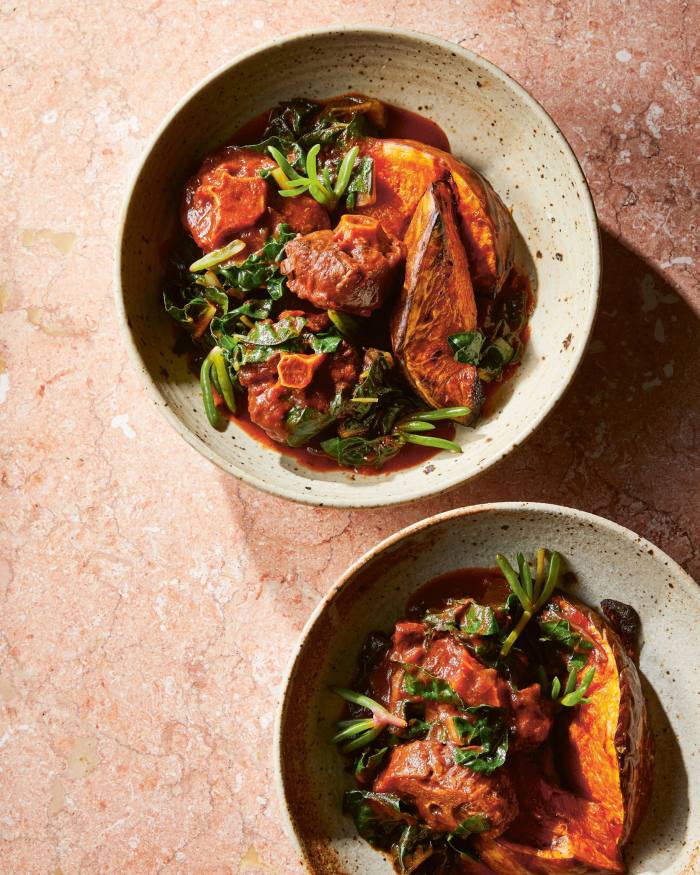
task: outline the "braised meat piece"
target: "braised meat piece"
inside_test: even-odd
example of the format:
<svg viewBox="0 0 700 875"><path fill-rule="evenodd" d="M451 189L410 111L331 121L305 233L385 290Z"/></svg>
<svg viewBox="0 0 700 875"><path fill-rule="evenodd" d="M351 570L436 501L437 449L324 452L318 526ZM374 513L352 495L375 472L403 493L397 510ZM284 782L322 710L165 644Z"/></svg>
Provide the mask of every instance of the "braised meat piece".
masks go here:
<svg viewBox="0 0 700 875"><path fill-rule="evenodd" d="M263 429L270 438L280 443L294 443L288 419L290 412L296 408L308 408L320 414L328 413L331 403L338 393L345 394L357 383L360 367L359 354L347 341L342 341L334 353L319 355L277 353L264 363L243 365L239 371L240 385L247 389L248 409L251 421ZM322 329L328 321L325 314L311 314L307 319L306 328L312 331Z"/></svg>
<svg viewBox="0 0 700 875"><path fill-rule="evenodd" d="M436 640L431 644L421 666L433 675L446 681L467 705L486 704L495 707L508 708L508 688L506 682L500 677L495 669L487 667L471 655L467 649L450 636Z"/></svg>
<svg viewBox="0 0 700 875"><path fill-rule="evenodd" d="M335 229L318 231L299 237L287 244L285 260L281 264L281 271L287 275L289 288L301 298L308 300L321 309L334 309L365 317L381 306L399 278L400 267L405 257L405 247L399 239L387 232L377 220L370 217L343 215Z"/></svg>
<svg viewBox="0 0 700 875"><path fill-rule="evenodd" d="M246 365L239 370L240 385L247 389L248 409L251 421L263 429L270 438L281 443L286 443L287 434L286 419L287 415L294 405L293 391L279 383L277 369L281 357L277 354L263 363Z"/></svg>
<svg viewBox="0 0 700 875"><path fill-rule="evenodd" d="M525 750L537 747L545 741L549 734L553 723L551 707L542 697L540 684L534 684L523 689L510 691L510 702L512 717L512 727L513 731L512 746L513 750Z"/></svg>
<svg viewBox="0 0 700 875"><path fill-rule="evenodd" d="M273 168L277 165L270 157L246 148L228 146L205 160L197 173L187 182L181 208L182 222L200 248L207 252L220 247L236 236L242 237L252 250L259 247L279 223L287 223L293 231L303 234L319 229L331 227L327 211L308 194L289 199L280 197L274 187L259 175L259 171Z"/></svg>
<svg viewBox="0 0 700 875"><path fill-rule="evenodd" d="M485 835L495 837L504 832L518 814L517 800L508 775L498 771L490 775L476 772L455 763L450 746L433 740L421 740L399 745L393 749L388 766L376 780L373 788L375 792L394 794L416 806L420 818L430 829L441 832L451 832L469 816L482 815L488 818L489 828Z"/></svg>

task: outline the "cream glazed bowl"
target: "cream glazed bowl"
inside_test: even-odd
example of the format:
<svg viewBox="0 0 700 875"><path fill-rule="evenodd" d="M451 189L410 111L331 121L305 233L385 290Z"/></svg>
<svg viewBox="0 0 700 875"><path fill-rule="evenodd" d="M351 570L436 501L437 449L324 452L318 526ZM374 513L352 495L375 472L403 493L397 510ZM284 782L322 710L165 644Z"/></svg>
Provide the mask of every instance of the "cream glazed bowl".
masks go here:
<svg viewBox="0 0 700 875"><path fill-rule="evenodd" d="M394 29L366 28L307 32L270 43L240 56L196 87L168 116L146 152L128 194L119 237L116 270L117 309L130 353L156 404L170 424L199 452L246 483L283 497L317 505L363 507L397 504L439 493L460 484L497 462L534 430L564 393L581 359L594 321L599 286L600 248L596 216L583 173L564 137L540 105L498 67L466 50L433 37ZM442 453L425 465L376 476L362 476L346 470L319 471L305 467L293 457L266 447L232 422L223 433L210 428L202 406L197 379L188 371L185 358L174 353L172 325L162 306L162 287L169 243L177 227L180 196L184 182L206 154L227 140L241 124L281 101L295 96L322 97L356 90L423 114L438 123L449 137L453 153L485 175L511 211L516 225L516 263L528 271L537 300L524 361L491 413L472 429L458 428L462 455Z"/></svg>
<svg viewBox="0 0 700 875"><path fill-rule="evenodd" d="M422 584L436 576L467 567L492 567L497 552L510 556L544 546L562 553L568 571L566 589L591 607L598 607L601 599L610 598L630 604L638 611L642 622L640 672L656 747L656 777L648 811L626 854L630 875L692 875L700 870L700 724L697 718L697 696L700 685L700 643L696 631L700 622L700 589L676 563L646 540L618 524L578 510L552 505L523 502L490 504L453 510L414 524L381 542L350 567L330 590L306 624L287 671L275 729L274 750L277 790L288 832L309 872L319 875L389 875L394 871L387 859L358 836L352 820L342 814L343 791L354 786L331 739L341 710L340 700L329 691L331 686L348 687L355 673L359 651L370 631L390 632L395 621L404 616L407 599Z"/></svg>

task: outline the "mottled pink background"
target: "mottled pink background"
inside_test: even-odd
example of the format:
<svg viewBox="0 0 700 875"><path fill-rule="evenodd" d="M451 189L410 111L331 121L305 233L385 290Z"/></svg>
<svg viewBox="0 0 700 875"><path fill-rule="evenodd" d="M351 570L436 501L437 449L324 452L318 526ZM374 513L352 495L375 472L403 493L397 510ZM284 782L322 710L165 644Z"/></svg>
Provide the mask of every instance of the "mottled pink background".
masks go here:
<svg viewBox="0 0 700 875"><path fill-rule="evenodd" d="M698 369L700 292L697 283L698 102L693 94L692 63L700 7L686 2L544 2L311 2L254 3L249 0L135 2L0 2L0 176L3 186L0 258L0 416L2 420L0 544L0 873L300 873L281 828L271 780L271 726L284 664L306 617L341 569L378 539L421 517L455 506L500 499L536 499L574 505L615 519L650 538L698 576ZM604 285L598 324L582 368L561 405L532 439L496 468L451 495L399 509L364 512L317 510L285 503L242 486L202 459L165 425L127 362L112 303L112 263L119 210L135 163L163 115L198 79L250 46L309 25L389 24L434 33L485 55L520 81L550 112L575 149L591 186L603 229Z"/></svg>

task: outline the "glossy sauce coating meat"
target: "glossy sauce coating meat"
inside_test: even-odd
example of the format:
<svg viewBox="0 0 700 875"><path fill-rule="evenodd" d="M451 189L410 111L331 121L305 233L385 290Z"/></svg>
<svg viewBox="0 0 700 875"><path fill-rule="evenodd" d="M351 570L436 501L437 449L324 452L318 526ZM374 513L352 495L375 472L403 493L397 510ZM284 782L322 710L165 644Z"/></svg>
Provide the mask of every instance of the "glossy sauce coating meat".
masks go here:
<svg viewBox="0 0 700 875"><path fill-rule="evenodd" d="M321 230L292 240L286 247L286 258L280 268L287 278L289 288L299 297L310 301L319 308L334 309L366 317L374 310L380 307L397 282L400 267L405 257L405 248L402 242L384 230L381 224L371 217L352 216L345 214L333 231Z"/></svg>
<svg viewBox="0 0 700 875"><path fill-rule="evenodd" d="M309 379L301 381L305 385L295 388L286 384L291 380L284 380L285 368L282 354L278 353L262 363L244 365L239 371L239 378L242 386L247 389L249 414L252 422L264 430L269 437L280 443L288 443L290 432L287 417L294 408L310 408L323 414L329 410L332 401L338 393L347 393L356 383L360 368L359 356L355 349L343 340L334 353L314 358ZM311 332L321 331L328 327L329 321L327 314L303 314L307 320L306 327ZM286 311L280 315L302 315L300 311Z"/></svg>
<svg viewBox="0 0 700 875"><path fill-rule="evenodd" d="M309 195L286 199L279 196L274 186L260 176L259 171L272 169L277 165L270 157L253 150L229 145L206 159L198 171L187 183L181 208L182 222L200 248L207 252L222 246L237 235L248 243L250 250L256 250L279 223L287 223L293 231L304 234L317 229L331 227L327 211Z"/></svg>
<svg viewBox="0 0 700 875"><path fill-rule="evenodd" d="M518 803L509 778L504 772L491 775L479 774L455 763L449 745L427 739L399 745L392 752L388 766L375 781L374 791L384 793L392 793L415 805L422 820L432 829L439 832L454 831L463 820L474 815L487 816L490 825L487 835L499 836L515 818L518 810Z"/></svg>

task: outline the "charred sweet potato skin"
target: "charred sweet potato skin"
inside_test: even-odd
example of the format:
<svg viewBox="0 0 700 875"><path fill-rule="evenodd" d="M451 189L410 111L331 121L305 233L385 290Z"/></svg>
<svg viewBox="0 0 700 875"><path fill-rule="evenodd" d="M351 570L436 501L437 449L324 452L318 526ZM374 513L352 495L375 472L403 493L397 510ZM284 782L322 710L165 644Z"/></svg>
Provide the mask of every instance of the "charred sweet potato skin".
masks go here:
<svg viewBox="0 0 700 875"><path fill-rule="evenodd" d="M360 213L377 217L386 229L400 237L404 236L419 202L428 187L447 173L453 176L461 233L466 249L474 287L479 295L493 296L501 287L513 263L513 227L509 212L490 184L475 170L441 149L411 140L366 138L360 143L361 151L374 159L375 197L373 203L358 209Z"/></svg>
<svg viewBox="0 0 700 875"><path fill-rule="evenodd" d="M626 872L622 851L640 822L649 798L653 779L654 749L644 697L635 663L618 635L596 612L566 595L556 594L543 612L543 619L561 618L593 644L589 664L597 670L588 693L589 702L579 705L572 714L566 730L566 736L558 750L558 761L564 764L566 791L549 784L526 757L511 762L510 767L521 808L529 813L522 823L516 822L507 834L494 840L486 836L476 841L482 860L495 871L504 875L572 873Z"/></svg>
<svg viewBox="0 0 700 875"><path fill-rule="evenodd" d="M569 620L571 627L585 635L594 642L593 656L597 674L589 693L590 702L577 710L568 731L574 756L578 758L581 791L600 799L608 808L610 817L620 821L619 845L624 846L638 825L645 811L651 791L654 768L654 744L645 701L637 668L621 639L608 623L595 611L569 597L558 595L552 601L557 613ZM601 734L606 708L617 708L617 728L613 739L607 745L610 774L606 783L601 780L602 764L596 750L594 734ZM619 802L610 798L609 793L616 777ZM617 810L621 805L622 817Z"/></svg>
<svg viewBox="0 0 700 875"><path fill-rule="evenodd" d="M407 255L404 285L391 319L391 333L393 348L406 377L418 394L432 407L468 406L471 411L470 421L477 417L483 402L483 392L476 367L456 362L448 343L448 335L474 329L477 323L477 309L466 256L458 231L453 188L448 176L431 184L419 203L405 237Z"/></svg>

